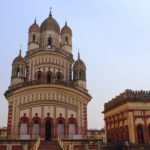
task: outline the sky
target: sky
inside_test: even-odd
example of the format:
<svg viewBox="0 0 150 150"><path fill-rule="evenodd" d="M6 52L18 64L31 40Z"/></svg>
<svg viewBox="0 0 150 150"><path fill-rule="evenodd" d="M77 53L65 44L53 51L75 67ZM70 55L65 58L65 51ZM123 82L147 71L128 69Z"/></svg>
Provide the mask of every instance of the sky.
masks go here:
<svg viewBox="0 0 150 150"><path fill-rule="evenodd" d="M28 29L36 17L39 25L48 17L50 7L52 7L52 11L53 17L57 20L62 28L66 19L73 32L73 49L74 59L77 58L78 49L80 49L81 59L85 62L87 69L87 84L89 92L92 96L92 100L88 103L88 129L99 129L104 127L104 115L101 113L104 109L104 103L107 102L127 89L138 90L150 90L150 8L150 0L1 0L0 3L0 65L1 72L0 85L0 127L7 125L8 103L4 96L4 93L7 89L10 83L11 71L11 65L13 60L19 53L20 46L21 44L24 57L27 49Z"/></svg>

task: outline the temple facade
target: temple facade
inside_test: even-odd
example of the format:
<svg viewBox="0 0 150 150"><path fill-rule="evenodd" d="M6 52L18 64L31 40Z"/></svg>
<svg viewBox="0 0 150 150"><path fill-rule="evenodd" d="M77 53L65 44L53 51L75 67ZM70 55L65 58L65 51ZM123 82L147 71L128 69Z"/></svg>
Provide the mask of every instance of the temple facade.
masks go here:
<svg viewBox="0 0 150 150"><path fill-rule="evenodd" d="M78 59L74 62L72 51L72 31L70 27L65 23L64 27L60 28L59 23L55 20L50 12L49 16L44 20L40 26L38 25L36 21L30 26L28 34L28 49L24 58L21 54L21 49L18 56L13 60L12 67L11 82L8 90L4 93L9 105L7 135L8 139L35 139L40 136L41 140L50 140L54 139L58 137L70 139L82 139L87 133L87 106L91 98L86 87L86 67L84 63L81 59L78 53Z"/></svg>
<svg viewBox="0 0 150 150"><path fill-rule="evenodd" d="M119 142L123 142L127 141L131 144L141 144L150 143L150 92L148 91L138 91L126 90L126 91L122 93L118 96L105 104L104 109L104 115L105 125L106 129L107 143L111 145L115 144Z"/></svg>

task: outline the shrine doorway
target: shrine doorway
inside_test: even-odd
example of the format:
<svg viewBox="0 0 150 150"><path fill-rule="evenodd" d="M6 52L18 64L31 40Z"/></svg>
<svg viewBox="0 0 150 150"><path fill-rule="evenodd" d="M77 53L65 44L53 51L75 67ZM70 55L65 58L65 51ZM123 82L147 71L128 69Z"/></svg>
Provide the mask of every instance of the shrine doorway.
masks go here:
<svg viewBox="0 0 150 150"><path fill-rule="evenodd" d="M137 128L137 134L138 142L139 144L143 144L144 142L144 136L143 127L140 125L138 125Z"/></svg>
<svg viewBox="0 0 150 150"><path fill-rule="evenodd" d="M62 121L59 121L57 125L57 136L61 138L64 138L64 125Z"/></svg>
<svg viewBox="0 0 150 150"><path fill-rule="evenodd" d="M51 138L51 121L49 120L47 120L45 124L45 140L49 140L50 142Z"/></svg>

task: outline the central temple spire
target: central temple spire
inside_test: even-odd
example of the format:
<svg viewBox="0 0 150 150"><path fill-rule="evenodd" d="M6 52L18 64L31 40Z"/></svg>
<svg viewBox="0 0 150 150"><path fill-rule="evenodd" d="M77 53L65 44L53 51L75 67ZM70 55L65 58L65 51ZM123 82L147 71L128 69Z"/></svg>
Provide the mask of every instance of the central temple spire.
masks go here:
<svg viewBox="0 0 150 150"><path fill-rule="evenodd" d="M78 51L78 60L80 60L80 51Z"/></svg>
<svg viewBox="0 0 150 150"><path fill-rule="evenodd" d="M49 17L52 17L52 7L50 7L50 10Z"/></svg>
<svg viewBox="0 0 150 150"><path fill-rule="evenodd" d="M20 56L21 56L22 50L20 48L19 55Z"/></svg>

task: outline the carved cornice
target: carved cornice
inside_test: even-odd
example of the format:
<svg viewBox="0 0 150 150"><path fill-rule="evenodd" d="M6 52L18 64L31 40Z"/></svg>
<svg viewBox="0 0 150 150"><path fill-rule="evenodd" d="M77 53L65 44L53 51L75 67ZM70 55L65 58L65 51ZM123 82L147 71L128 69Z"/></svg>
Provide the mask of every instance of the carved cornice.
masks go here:
<svg viewBox="0 0 150 150"><path fill-rule="evenodd" d="M124 90L126 91L122 93L118 96L117 96L108 102L104 104L104 112L111 110L111 109L116 107L127 102L146 102L144 101L150 102L150 91L142 91L144 90L138 91L134 91L127 89L128 90Z"/></svg>
<svg viewBox="0 0 150 150"><path fill-rule="evenodd" d="M81 90L76 88L76 87L73 83L69 82L61 81L55 81L51 83L49 83L45 80L37 80L33 81L27 81L23 83L18 84L13 86L10 86L8 90L5 93L5 97L7 98L15 94L16 93L24 92L30 90L45 89L43 88L47 89L51 89L67 91L69 92L69 91L78 95L79 96L83 97L83 98L88 100L88 101L92 98L88 93L86 89Z"/></svg>

